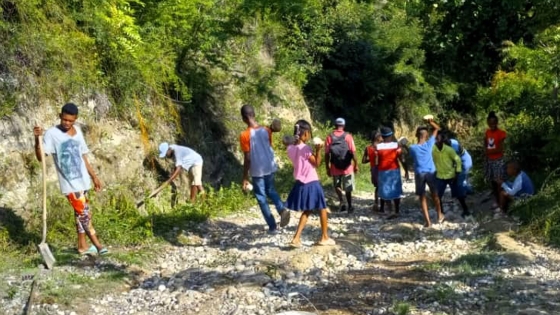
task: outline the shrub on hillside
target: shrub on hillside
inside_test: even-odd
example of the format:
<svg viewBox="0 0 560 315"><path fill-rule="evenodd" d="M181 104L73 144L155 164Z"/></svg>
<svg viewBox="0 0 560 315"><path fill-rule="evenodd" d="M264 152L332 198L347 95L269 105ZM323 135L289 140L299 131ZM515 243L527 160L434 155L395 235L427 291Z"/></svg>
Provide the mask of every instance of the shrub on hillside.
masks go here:
<svg viewBox="0 0 560 315"><path fill-rule="evenodd" d="M521 219L523 226L520 232L522 237L529 239L534 239L558 246L560 246L560 179L554 179L549 183L545 183L544 187L539 191L537 195L525 201L517 203L512 209L513 214Z"/></svg>

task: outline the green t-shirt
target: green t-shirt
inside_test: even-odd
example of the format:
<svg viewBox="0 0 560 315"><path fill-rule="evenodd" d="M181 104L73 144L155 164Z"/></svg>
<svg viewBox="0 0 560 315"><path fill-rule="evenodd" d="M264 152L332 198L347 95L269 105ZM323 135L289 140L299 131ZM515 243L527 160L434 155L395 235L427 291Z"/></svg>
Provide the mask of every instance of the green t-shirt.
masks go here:
<svg viewBox="0 0 560 315"><path fill-rule="evenodd" d="M461 160L453 148L447 145L443 145L441 151L435 144L432 150L433 159L436 169L436 178L441 179L451 179L455 177L456 173L460 173L462 171L462 167Z"/></svg>

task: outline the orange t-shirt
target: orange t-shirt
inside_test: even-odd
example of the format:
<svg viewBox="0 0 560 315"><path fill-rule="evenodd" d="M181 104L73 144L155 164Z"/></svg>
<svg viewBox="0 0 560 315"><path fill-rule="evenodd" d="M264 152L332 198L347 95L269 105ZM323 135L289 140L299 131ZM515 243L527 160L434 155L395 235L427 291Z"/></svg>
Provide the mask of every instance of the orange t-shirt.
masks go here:
<svg viewBox="0 0 560 315"><path fill-rule="evenodd" d="M240 144L242 152L250 152L251 150L251 129L253 128L248 127L247 129L240 133ZM253 129L255 129L264 128L268 133L269 143L272 147L272 131L267 127L263 127L259 126L259 127Z"/></svg>
<svg viewBox="0 0 560 315"><path fill-rule="evenodd" d="M377 159L376 148L372 145L371 145L367 147L367 153L370 164L370 167L373 168L377 166Z"/></svg>
<svg viewBox="0 0 560 315"><path fill-rule="evenodd" d="M386 142L378 144L376 147L377 148L378 164L378 171L385 171L390 170L399 169L399 165L398 160L401 153L401 149L397 142L391 142L385 143Z"/></svg>
<svg viewBox="0 0 560 315"><path fill-rule="evenodd" d="M502 149L502 144L506 137L506 132L500 129L493 130L487 129L485 135L485 140L486 150L491 149ZM489 160L495 160L499 159L503 157L503 152L493 153L487 153L486 154Z"/></svg>

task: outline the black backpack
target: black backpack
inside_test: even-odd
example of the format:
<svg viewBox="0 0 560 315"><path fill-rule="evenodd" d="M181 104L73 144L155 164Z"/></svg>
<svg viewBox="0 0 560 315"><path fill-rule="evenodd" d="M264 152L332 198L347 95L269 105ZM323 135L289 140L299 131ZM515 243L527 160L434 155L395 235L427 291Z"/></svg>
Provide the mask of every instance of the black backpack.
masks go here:
<svg viewBox="0 0 560 315"><path fill-rule="evenodd" d="M345 131L341 136L337 137L332 132L330 136L332 140L330 147L330 163L340 170L344 170L350 166L353 157L353 153L349 149L348 144L345 139L347 134Z"/></svg>

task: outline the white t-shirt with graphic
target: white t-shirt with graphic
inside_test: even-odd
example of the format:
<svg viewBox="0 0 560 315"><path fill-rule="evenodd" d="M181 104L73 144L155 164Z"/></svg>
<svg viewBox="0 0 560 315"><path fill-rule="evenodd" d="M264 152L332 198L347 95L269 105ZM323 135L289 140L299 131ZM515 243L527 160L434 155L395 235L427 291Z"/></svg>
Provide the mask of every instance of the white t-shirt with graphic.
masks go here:
<svg viewBox="0 0 560 315"><path fill-rule="evenodd" d="M76 133L74 136L70 136L57 127L53 127L47 130L44 136L43 144L45 153L52 156L56 167L61 191L64 195L75 192L82 192L91 189L91 179L82 156L90 151L89 150L84 139L82 131L78 126L74 126Z"/></svg>
<svg viewBox="0 0 560 315"><path fill-rule="evenodd" d="M169 146L174 152L175 158L175 166L182 166L185 170L189 170L194 165L203 165L203 160L200 154L190 148L183 146L173 144Z"/></svg>

